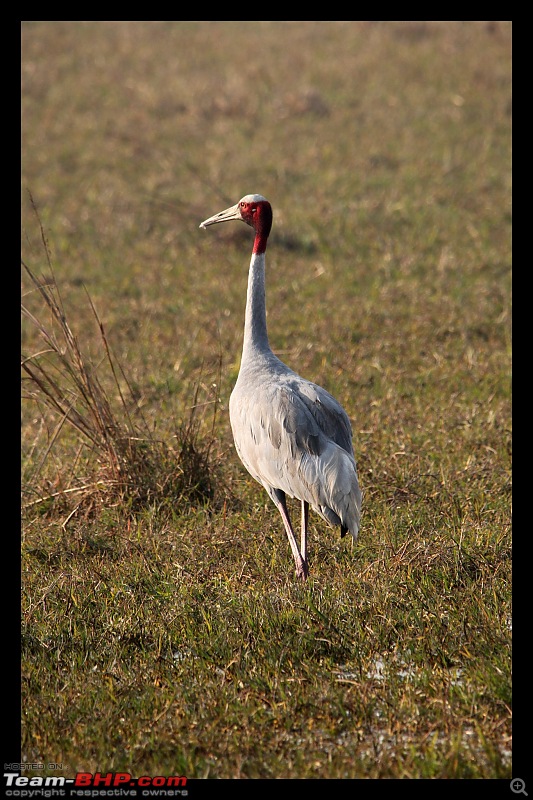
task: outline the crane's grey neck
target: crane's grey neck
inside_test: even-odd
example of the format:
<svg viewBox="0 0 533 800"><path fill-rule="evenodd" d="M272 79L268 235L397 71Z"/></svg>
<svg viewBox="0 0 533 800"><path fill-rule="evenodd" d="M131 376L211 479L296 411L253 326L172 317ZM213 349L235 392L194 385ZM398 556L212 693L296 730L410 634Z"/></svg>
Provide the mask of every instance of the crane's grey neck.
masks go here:
<svg viewBox="0 0 533 800"><path fill-rule="evenodd" d="M267 332L266 317L265 272L265 252L252 254L249 270L243 346L243 362L248 358L252 358L261 353L270 352Z"/></svg>

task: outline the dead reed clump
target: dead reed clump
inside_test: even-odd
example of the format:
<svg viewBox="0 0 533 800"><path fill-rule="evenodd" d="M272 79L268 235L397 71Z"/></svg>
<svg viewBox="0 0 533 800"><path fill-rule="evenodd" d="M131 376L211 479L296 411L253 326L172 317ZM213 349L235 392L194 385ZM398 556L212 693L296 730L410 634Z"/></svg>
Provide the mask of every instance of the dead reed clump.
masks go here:
<svg viewBox="0 0 533 800"><path fill-rule="evenodd" d="M104 362L112 378L114 402L101 382L96 367L84 353L67 317L55 278L40 280L23 261L23 268L43 300L45 310L49 312L50 322L44 322L23 305L22 314L33 324L45 346L43 350L22 358L24 385L23 399L32 400L52 411L57 422L44 454L22 485L26 498L22 508L48 508L61 504L63 511L71 506L70 498L75 498L76 505L72 513L90 512L105 504L119 504L131 513L153 504L178 510L186 504L203 505L214 502L216 481L214 475L213 436L202 439L199 422L195 416L196 396L188 419L176 431L173 445L154 436L142 414L124 370L112 356L105 329L89 296L88 300L97 323L105 357ZM75 431L85 452L83 477L81 468L68 485L51 486L44 474L44 466L66 424Z"/></svg>

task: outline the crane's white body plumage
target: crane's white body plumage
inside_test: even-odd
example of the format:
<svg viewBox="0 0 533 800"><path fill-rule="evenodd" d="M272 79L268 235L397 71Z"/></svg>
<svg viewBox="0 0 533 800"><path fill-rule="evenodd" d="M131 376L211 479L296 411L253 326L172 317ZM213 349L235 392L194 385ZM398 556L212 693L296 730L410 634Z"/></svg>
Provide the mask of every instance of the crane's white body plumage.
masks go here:
<svg viewBox="0 0 533 800"><path fill-rule="evenodd" d="M303 379L276 357L261 332L246 325L240 373L230 398L229 413L236 449L245 467L272 497L274 489L281 490L289 496L306 502L329 523L346 527L355 539L359 529L361 499L352 445L351 424L342 406L323 388ZM252 255L247 311L254 307L254 293L261 293L261 272L264 279L264 254Z"/></svg>
<svg viewBox="0 0 533 800"><path fill-rule="evenodd" d="M249 272L242 358L238 378L230 398L229 411L236 450L246 469L266 490L281 513L296 563L297 572L302 578L307 576L306 542L307 530L307 509L309 505L330 524L341 527L341 536L348 530L357 539L360 522L361 497L353 449L351 424L345 411L335 398L320 386L304 379L283 363L271 350L267 336L265 290L265 253L270 224L261 238L259 225L249 212L266 205L271 216L269 202L259 195L247 195L235 206L205 221L201 227L231 219L242 219L257 230ZM298 548L285 503L285 494L302 502L302 546Z"/></svg>

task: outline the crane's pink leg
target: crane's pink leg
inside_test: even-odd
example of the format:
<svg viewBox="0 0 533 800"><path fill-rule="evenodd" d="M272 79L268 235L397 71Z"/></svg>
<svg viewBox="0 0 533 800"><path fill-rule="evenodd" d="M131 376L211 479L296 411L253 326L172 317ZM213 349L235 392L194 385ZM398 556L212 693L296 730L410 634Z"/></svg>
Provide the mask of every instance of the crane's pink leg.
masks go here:
<svg viewBox="0 0 533 800"><path fill-rule="evenodd" d="M275 501L282 517L296 566L296 572L298 577L305 580L308 574L308 568L305 560L299 552L295 535L290 520L286 503L285 495L280 492L277 496Z"/></svg>
<svg viewBox="0 0 533 800"><path fill-rule="evenodd" d="M300 552L303 562L307 570L307 534L309 510L309 506L308 502L302 500L301 515L301 543Z"/></svg>

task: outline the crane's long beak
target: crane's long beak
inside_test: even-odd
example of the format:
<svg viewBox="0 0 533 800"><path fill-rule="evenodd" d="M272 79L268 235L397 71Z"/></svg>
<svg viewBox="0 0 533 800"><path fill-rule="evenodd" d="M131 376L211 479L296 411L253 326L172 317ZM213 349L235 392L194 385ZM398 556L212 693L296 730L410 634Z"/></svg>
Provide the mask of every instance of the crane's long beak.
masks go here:
<svg viewBox="0 0 533 800"><path fill-rule="evenodd" d="M236 219L237 220L242 220L239 203L203 221L199 226L199 227L204 229L210 225L227 221Z"/></svg>

